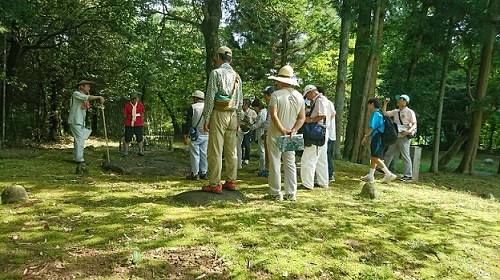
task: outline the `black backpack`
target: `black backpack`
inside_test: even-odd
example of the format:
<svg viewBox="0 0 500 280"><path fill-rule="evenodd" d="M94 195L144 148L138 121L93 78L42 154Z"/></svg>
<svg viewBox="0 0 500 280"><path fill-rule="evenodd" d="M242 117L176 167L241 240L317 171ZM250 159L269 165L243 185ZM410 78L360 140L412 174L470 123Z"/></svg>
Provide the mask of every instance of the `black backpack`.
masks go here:
<svg viewBox="0 0 500 280"><path fill-rule="evenodd" d="M385 129L383 133L381 133L382 137L382 143L384 147L387 147L395 143L398 138L398 127L397 125L390 117L383 115L383 119L384 127Z"/></svg>

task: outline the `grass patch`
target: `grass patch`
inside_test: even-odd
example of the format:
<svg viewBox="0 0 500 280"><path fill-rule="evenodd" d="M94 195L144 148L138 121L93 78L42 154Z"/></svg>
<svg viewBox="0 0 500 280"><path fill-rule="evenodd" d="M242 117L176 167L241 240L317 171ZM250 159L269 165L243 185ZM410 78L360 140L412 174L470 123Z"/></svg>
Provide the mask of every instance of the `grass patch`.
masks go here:
<svg viewBox="0 0 500 280"><path fill-rule="evenodd" d="M118 279L409 279L500 279L500 225L498 217L500 205L496 199L500 197L499 175L473 176L421 173L419 183L375 184L381 197L377 200L365 200L358 197L362 184L358 179L368 167L335 160L336 180L329 189L316 189L312 191L299 191L296 202L274 202L261 199L267 191L267 179L258 177L251 171L256 168L256 160L239 171L238 189L248 197L248 203L230 203L220 202L204 207L189 207L174 203L170 198L182 192L199 189L203 182L191 182L175 176L150 176L118 175L99 168L105 148L86 149L86 158L91 161L90 176L82 177L74 174L76 167L65 160L71 159L71 149L33 149L30 157L5 158L0 161L0 189L13 184L23 185L29 192L31 203L27 205L0 205L0 264L0 279L65 279L69 278ZM134 251L139 252L140 258L132 262ZM113 148L112 158L119 153Z"/></svg>

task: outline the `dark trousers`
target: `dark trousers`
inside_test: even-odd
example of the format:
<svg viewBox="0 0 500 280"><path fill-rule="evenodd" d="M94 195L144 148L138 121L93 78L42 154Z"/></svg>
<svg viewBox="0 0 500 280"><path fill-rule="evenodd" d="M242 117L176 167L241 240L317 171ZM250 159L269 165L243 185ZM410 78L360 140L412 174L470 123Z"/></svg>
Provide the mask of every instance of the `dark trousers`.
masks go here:
<svg viewBox="0 0 500 280"><path fill-rule="evenodd" d="M250 158L250 152L251 136L251 132L249 132L244 135L242 143L242 160L249 160Z"/></svg>
<svg viewBox="0 0 500 280"><path fill-rule="evenodd" d="M327 148L327 155L328 169L328 173L329 177L331 177L333 176L334 168L332 159L332 155L334 144L335 141L329 140L328 139Z"/></svg>

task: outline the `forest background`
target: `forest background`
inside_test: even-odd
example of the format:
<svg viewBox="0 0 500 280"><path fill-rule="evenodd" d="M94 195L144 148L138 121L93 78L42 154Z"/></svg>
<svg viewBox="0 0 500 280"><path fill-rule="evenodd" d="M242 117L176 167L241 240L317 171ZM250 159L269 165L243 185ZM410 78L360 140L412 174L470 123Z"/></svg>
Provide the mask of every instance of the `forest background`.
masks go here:
<svg viewBox="0 0 500 280"><path fill-rule="evenodd" d="M260 90L273 83L266 78L288 63L294 68L301 85L312 84L323 87L337 109L337 136L335 157L366 164L369 152L360 143L367 120L366 101L372 97L392 97L390 107L395 108L395 94L408 94L411 98L410 107L416 111L418 118L418 135L413 144L427 145L433 149L431 171L446 170L450 160L459 151L463 152L462 160L455 171L462 173L473 173L472 164L479 148L496 152L500 146L500 77L498 41L499 21L499 0L447 0L443 1L357 0L251 0L194 0L119 0L77 1L19 0L0 2L0 45L3 52L1 79L3 83L2 106L2 145L18 145L25 139L43 142L60 140L68 136L67 117L70 97L78 80L85 79L97 82L90 94L104 95L108 137L118 139L122 137L123 123L122 109L132 92L139 92L147 109L146 132L147 136L180 135L186 109L191 101L190 94L197 89L204 90L208 73L214 68L213 53L222 44L233 49L233 66L243 78L243 94L248 98L262 98ZM88 120L96 136L103 135L102 116L95 106Z"/></svg>

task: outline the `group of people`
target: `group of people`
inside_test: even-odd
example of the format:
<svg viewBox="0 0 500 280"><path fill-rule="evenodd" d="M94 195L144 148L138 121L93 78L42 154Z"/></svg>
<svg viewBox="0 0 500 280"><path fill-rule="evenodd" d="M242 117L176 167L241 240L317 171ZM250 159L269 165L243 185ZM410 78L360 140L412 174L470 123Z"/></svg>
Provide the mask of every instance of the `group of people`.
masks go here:
<svg viewBox="0 0 500 280"><path fill-rule="evenodd" d="M206 94L198 90L191 94L192 103L186 114L186 124L184 128L184 144L188 145L191 163L191 172L186 178L191 180L208 179L208 184L202 186L202 191L220 193L224 190L236 190L237 171L244 164L248 164L252 131L257 141L259 158L258 167L258 176L268 177L269 191L265 198L296 201L297 189L311 190L316 186L327 188L330 182L335 181L331 153L336 136L335 131L335 108L322 89L313 85L307 85L301 95L294 87L299 86L291 66L287 65L281 68L276 76L268 77L276 82L276 88L269 86L262 90L268 108L257 98L251 102L247 99L243 99L241 78L231 66L232 58L232 50L222 45L213 56L217 67L209 75ZM407 107L410 100L408 95L396 95L398 109L387 111L388 98L385 101L380 112L381 102L374 98L369 100L367 107L371 114L371 118L362 142L364 144L370 139L371 157L369 173L360 179L369 182L374 181L377 165L385 174L382 182L390 182L398 177L387 168L402 155L404 166L402 181L412 181L412 165L409 150L412 136L417 128L415 113ZM85 115L89 100L99 100L104 104L104 97L89 94L91 81L81 81L73 94L69 122L74 138L74 162L84 162L83 155L84 142L89 133L85 128ZM302 185L297 186L297 165L294 151L281 151L278 143L280 136L295 136L305 123L317 124L323 128L325 141L321 143L306 143L300 161L300 173ZM144 155L142 143L142 131L144 107L137 99L137 95L133 94L124 109L126 122L124 155L128 155L128 147L134 133L138 142L138 155ZM385 151L381 136L384 131L383 115L393 117L398 126L399 139ZM222 160L225 160L225 179L222 183ZM284 172L284 187L282 188L281 164ZM385 164L382 159L385 152Z"/></svg>

